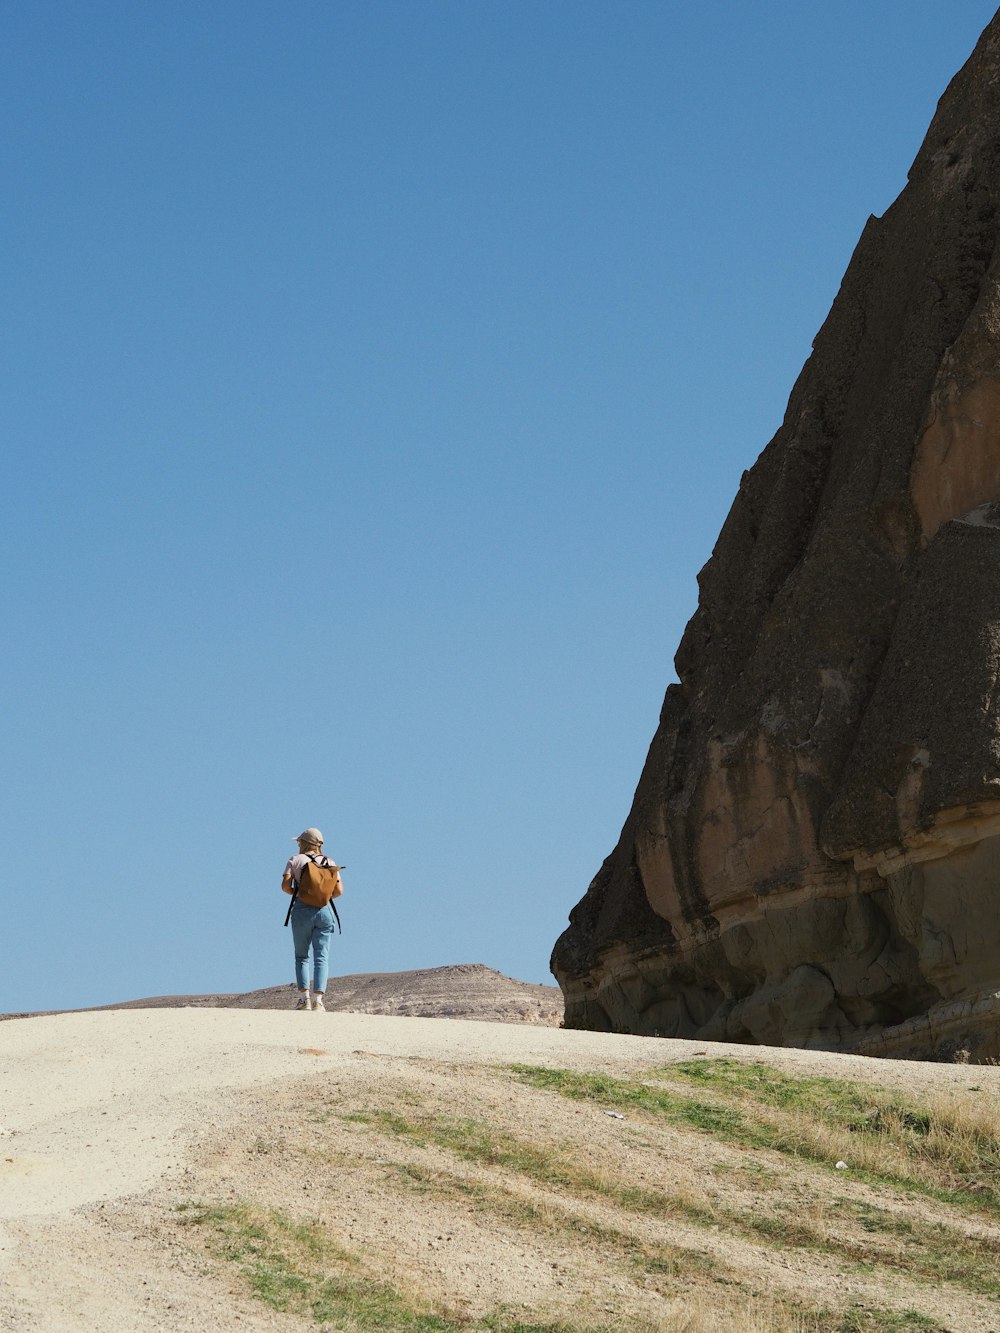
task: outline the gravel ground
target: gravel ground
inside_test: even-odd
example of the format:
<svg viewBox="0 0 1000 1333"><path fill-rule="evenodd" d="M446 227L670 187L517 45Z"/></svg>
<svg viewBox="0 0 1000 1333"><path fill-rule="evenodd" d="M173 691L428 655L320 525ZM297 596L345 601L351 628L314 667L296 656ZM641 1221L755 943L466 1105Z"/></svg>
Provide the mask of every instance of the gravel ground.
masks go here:
<svg viewBox="0 0 1000 1333"><path fill-rule="evenodd" d="M447 1096L458 1110L490 1096L485 1079L494 1066L521 1063L629 1074L700 1053L766 1061L791 1071L855 1078L916 1093L977 1085L985 1095L1000 1096L1000 1069L873 1060L825 1053L699 1043L443 1019L216 1009L167 1009L78 1013L32 1018L0 1025L0 1328L11 1333L55 1333L148 1330L291 1328L296 1320L271 1313L213 1277L178 1242L167 1216L191 1181L242 1196L266 1185L275 1160L226 1162L226 1148L279 1124L294 1135L293 1107L314 1090L335 1088L344 1099L411 1076L433 1092L433 1078L448 1078ZM496 1254L477 1254L502 1298L508 1236L496 1239ZM365 1203L378 1197L363 1180L353 1196L354 1226L360 1236L374 1224ZM418 1213L397 1236L401 1253L423 1238ZM532 1091L509 1094L515 1121L531 1113ZM991 1328L977 1318L955 1328ZM567 1133L577 1111L566 1105Z"/></svg>

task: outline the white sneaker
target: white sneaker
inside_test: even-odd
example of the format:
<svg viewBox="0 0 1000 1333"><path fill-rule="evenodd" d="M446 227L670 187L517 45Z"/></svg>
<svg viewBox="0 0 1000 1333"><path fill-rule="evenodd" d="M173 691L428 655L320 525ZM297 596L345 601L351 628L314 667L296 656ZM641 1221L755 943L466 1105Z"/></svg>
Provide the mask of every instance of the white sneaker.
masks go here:
<svg viewBox="0 0 1000 1333"><path fill-rule="evenodd" d="M313 1010L325 1012L324 998L322 994L320 994L313 997Z"/></svg>
<svg viewBox="0 0 1000 1333"><path fill-rule="evenodd" d="M296 1011L309 1010L311 1009L310 998L308 992L300 993L295 1007Z"/></svg>

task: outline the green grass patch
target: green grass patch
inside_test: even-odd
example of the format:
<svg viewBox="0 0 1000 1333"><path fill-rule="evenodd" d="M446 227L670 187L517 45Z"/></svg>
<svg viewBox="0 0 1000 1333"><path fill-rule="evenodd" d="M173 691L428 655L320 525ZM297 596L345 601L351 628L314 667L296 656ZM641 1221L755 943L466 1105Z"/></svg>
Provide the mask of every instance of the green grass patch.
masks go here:
<svg viewBox="0 0 1000 1333"><path fill-rule="evenodd" d="M781 1113L781 1122L769 1121L772 1147L801 1154L828 1165L833 1153L817 1150L804 1135L794 1134L795 1120L807 1125L817 1121L842 1132L840 1140L848 1157L852 1143L868 1150L884 1147L895 1151L896 1167L864 1172L874 1180L921 1191L941 1201L1000 1216L1000 1143L993 1120L979 1122L960 1101L946 1099L924 1102L893 1095L868 1085L823 1077L792 1077L766 1064L720 1060L682 1062L658 1071L662 1077L682 1079L701 1089L710 1089L759 1119L762 1109Z"/></svg>
<svg viewBox="0 0 1000 1333"><path fill-rule="evenodd" d="M449 1151L462 1160L515 1172L541 1185L559 1188L579 1197L606 1199L626 1209L661 1217L673 1217L703 1223L715 1222L715 1214L708 1208L596 1172L576 1159L564 1149L548 1144L535 1144L494 1128L485 1122L427 1115L411 1120L394 1112L373 1110L346 1114L344 1119L354 1123L363 1123L381 1132L404 1138L422 1147L434 1146Z"/></svg>
<svg viewBox="0 0 1000 1333"><path fill-rule="evenodd" d="M875 1241L867 1253L869 1261L936 1282L953 1282L977 1293L995 1297L1000 1296L1000 1242L992 1238L961 1233L941 1223L930 1223L903 1216L872 1204L854 1201L844 1201L843 1207ZM898 1242L895 1250L877 1243L882 1236ZM864 1257L866 1250L858 1245L858 1257Z"/></svg>
<svg viewBox="0 0 1000 1333"><path fill-rule="evenodd" d="M926 1138L932 1126L931 1110L903 1101L893 1100L884 1093L865 1085L826 1077L792 1077L773 1067L762 1063L747 1063L725 1058L713 1060L680 1062L657 1071L661 1077L682 1079L700 1088L706 1088L742 1100L836 1123L852 1132L904 1133Z"/></svg>
<svg viewBox="0 0 1000 1333"><path fill-rule="evenodd" d="M979 1294L1000 1294L1000 1245L990 1240L971 1238L951 1228L920 1223L846 1200L841 1201L840 1217L858 1221L870 1239L843 1234L843 1226L828 1228L801 1214L796 1201L776 1200L774 1210L743 1210L718 1205L712 1208L632 1184L605 1172L598 1174L557 1148L529 1143L481 1122L428 1116L413 1121L392 1111L350 1112L350 1119L425 1147L435 1145L476 1164L499 1167L579 1198L608 1201L628 1212L716 1227L772 1247L827 1253L866 1268L875 1263L903 1272L916 1280L951 1281ZM520 1218L513 1217L514 1205L492 1185L451 1179L444 1185L440 1175L408 1164L395 1168L419 1190L437 1189L462 1192L481 1206L506 1211L512 1222L539 1219L544 1213L519 1201ZM654 1272L662 1259L676 1268L686 1253L680 1249L652 1254L640 1247L631 1250L632 1261ZM879 1232L887 1240L904 1239L906 1245L878 1244Z"/></svg>
<svg viewBox="0 0 1000 1333"><path fill-rule="evenodd" d="M317 1323L331 1322L346 1333L365 1333L375 1327L391 1333L441 1333L457 1326L454 1320L409 1301L395 1288L364 1273L357 1257L334 1243L317 1225L296 1221L280 1211L241 1203L214 1207L196 1203L180 1206L185 1224L203 1226L212 1233L211 1249L220 1257L238 1266L253 1294L273 1310L311 1316Z"/></svg>
<svg viewBox="0 0 1000 1333"><path fill-rule="evenodd" d="M843 1200L838 1210L841 1221L856 1222L866 1234L859 1236L844 1235L836 1219L831 1228L806 1218L757 1212L725 1211L726 1220L737 1224L746 1236L757 1236L778 1247L814 1250L837 1255L862 1267L898 1271L913 1280L952 1283L980 1295L1000 1296L1000 1244L988 1238L972 1237L947 1226L907 1219L872 1205Z"/></svg>
<svg viewBox="0 0 1000 1333"><path fill-rule="evenodd" d="M438 1168L427 1168L408 1163L387 1164L387 1170L407 1188L422 1194L432 1192L439 1198L456 1198L515 1228L539 1230L557 1236L564 1243L583 1242L596 1247L609 1261L613 1258L631 1268L663 1296L675 1298L686 1291L707 1290L709 1284L724 1293L740 1289L748 1301L756 1295L737 1280L725 1262L701 1250L642 1242L628 1223L619 1228L573 1213L570 1200L559 1209L547 1200L543 1205L498 1184L469 1180ZM794 1328L800 1333L841 1333L842 1328L867 1333L877 1330L920 1330L938 1327L932 1320L918 1322L925 1317L909 1312L905 1317L889 1312L868 1310L849 1314L805 1309L791 1299L771 1294L776 1328ZM796 1244L825 1248L817 1236L797 1224L748 1215L743 1221L744 1234L781 1245Z"/></svg>
<svg viewBox="0 0 1000 1333"><path fill-rule="evenodd" d="M768 1149L832 1168L841 1157L848 1160L855 1178L926 1195L940 1202L1000 1217L1000 1138L963 1119L954 1107L925 1105L889 1095L866 1085L819 1077L793 1078L765 1064L722 1059L683 1062L655 1071L655 1081L642 1082L605 1075L522 1065L508 1067L523 1083L573 1099L631 1111L680 1128L695 1130L743 1147ZM668 1085L674 1079L698 1089L702 1097Z"/></svg>
<svg viewBox="0 0 1000 1333"><path fill-rule="evenodd" d="M690 1128L733 1140L750 1141L754 1138L753 1129L738 1109L711 1101L698 1100L661 1086L615 1078L609 1075L585 1073L527 1065L514 1065L507 1067L522 1080L537 1088L555 1091L568 1098L599 1103L604 1107L645 1112L676 1126Z"/></svg>
<svg viewBox="0 0 1000 1333"><path fill-rule="evenodd" d="M594 1221L573 1211L570 1200L563 1206L539 1202L514 1191L503 1184L470 1180L439 1169L428 1169L409 1163L397 1163L386 1168L407 1188L421 1194L432 1193L440 1198L455 1198L471 1204L478 1211L517 1229L532 1229L558 1236L564 1243L571 1244L584 1240L599 1246L602 1254L615 1255L644 1273L677 1280L708 1275L717 1280L725 1280L726 1266L702 1251L677 1246L639 1242L631 1228L623 1229Z"/></svg>
<svg viewBox="0 0 1000 1333"><path fill-rule="evenodd" d="M992 1212L992 1194L939 1185L906 1171L914 1139L925 1141L940 1133L933 1109L890 1099L864 1086L826 1078L793 1079L764 1065L720 1060L689 1062L657 1071L657 1078L676 1075L719 1099L708 1116L703 1097L687 1097L683 1090L604 1075L520 1065L511 1067L517 1077L535 1087L606 1108L625 1109L675 1127L708 1134L743 1147L771 1149L833 1168L841 1153L831 1151L828 1141L811 1139L809 1128L819 1121L852 1135L887 1140L892 1151L881 1171L854 1169L850 1174L871 1184L907 1189L963 1209ZM897 1270L917 1280L953 1282L979 1294L1000 1295L1000 1241L989 1237L971 1237L958 1225L925 1222L864 1203L842 1198L829 1226L803 1213L797 1199L782 1198L782 1188L772 1182L773 1207L742 1210L717 1204L711 1213L686 1208L687 1220L717 1225L776 1247L832 1253L864 1267L879 1266ZM982 1135L984 1156L979 1159L980 1169L995 1147ZM850 1235L851 1223L866 1235Z"/></svg>
<svg viewBox="0 0 1000 1333"><path fill-rule="evenodd" d="M412 1299L391 1284L373 1277L357 1256L337 1245L318 1225L296 1221L283 1212L244 1203L216 1207L194 1202L177 1205L184 1224L203 1227L211 1233L210 1250L239 1268L252 1294L274 1310L310 1318L317 1323L332 1325L341 1333L450 1333L457 1329L470 1333L620 1333L634 1325L626 1320L614 1318L597 1326L564 1319L534 1321L502 1308L480 1316L434 1310L425 1302Z"/></svg>

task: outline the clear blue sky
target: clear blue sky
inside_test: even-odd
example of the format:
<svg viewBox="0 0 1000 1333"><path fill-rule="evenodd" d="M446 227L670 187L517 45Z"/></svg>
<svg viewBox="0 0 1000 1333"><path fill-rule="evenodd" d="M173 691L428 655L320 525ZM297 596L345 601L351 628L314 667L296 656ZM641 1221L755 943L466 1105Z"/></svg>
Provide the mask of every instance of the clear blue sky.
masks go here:
<svg viewBox="0 0 1000 1333"><path fill-rule="evenodd" d="M0 810L0 1010L90 1005L150 994L250 989L293 979L278 878L297 831L316 823L349 869L334 970L347 973L480 961L527 980L546 980L550 947L623 824L706 559L741 477L773 433L869 212L882 212L898 192L941 93L994 11L979 0L764 0L760 4L632 0L212 0L6 0L0 11L3 342L0 426L6 447L2 595L5 795Z"/></svg>

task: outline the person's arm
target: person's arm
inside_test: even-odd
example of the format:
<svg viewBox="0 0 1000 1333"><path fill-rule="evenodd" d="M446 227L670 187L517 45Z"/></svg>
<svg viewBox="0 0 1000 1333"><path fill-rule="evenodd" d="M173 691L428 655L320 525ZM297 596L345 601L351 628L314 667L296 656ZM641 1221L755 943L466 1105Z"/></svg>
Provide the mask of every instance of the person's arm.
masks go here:
<svg viewBox="0 0 1000 1333"><path fill-rule="evenodd" d="M283 875L281 884L281 888L284 893L290 895L294 892L294 887L291 875L286 871Z"/></svg>
<svg viewBox="0 0 1000 1333"><path fill-rule="evenodd" d="M333 899L338 898L343 895L343 886L341 876L338 868L335 880L334 888L331 896Z"/></svg>

